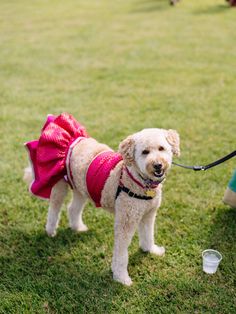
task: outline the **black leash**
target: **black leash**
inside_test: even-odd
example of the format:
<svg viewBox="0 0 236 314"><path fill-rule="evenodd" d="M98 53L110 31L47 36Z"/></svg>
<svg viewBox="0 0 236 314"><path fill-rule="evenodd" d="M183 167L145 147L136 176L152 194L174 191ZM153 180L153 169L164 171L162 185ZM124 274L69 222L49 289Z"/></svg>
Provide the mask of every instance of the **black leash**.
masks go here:
<svg viewBox="0 0 236 314"><path fill-rule="evenodd" d="M236 156L236 150L234 151L220 159L217 160L207 165L203 166L188 166L180 164L173 162L171 163L173 164L180 167L188 169L193 169L191 170L198 171L202 170L204 171L216 166Z"/></svg>

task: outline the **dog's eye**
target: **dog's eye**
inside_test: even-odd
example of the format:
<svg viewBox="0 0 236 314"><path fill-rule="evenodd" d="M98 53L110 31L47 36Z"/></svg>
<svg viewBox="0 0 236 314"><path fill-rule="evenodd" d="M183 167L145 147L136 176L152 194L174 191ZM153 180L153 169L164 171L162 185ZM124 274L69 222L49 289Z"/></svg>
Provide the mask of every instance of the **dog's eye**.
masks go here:
<svg viewBox="0 0 236 314"><path fill-rule="evenodd" d="M149 154L150 151L146 149L142 151L142 154L145 155Z"/></svg>
<svg viewBox="0 0 236 314"><path fill-rule="evenodd" d="M163 146L161 146L157 149L159 149L159 151L164 151L165 150Z"/></svg>

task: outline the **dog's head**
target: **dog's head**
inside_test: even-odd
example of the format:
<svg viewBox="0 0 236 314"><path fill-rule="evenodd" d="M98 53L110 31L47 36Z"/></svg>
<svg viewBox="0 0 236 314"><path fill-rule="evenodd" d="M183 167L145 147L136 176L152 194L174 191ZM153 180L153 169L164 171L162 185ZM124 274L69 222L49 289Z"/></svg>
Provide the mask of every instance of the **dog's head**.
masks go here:
<svg viewBox="0 0 236 314"><path fill-rule="evenodd" d="M174 130L154 129L145 129L128 137L120 143L119 147L119 151L123 158L126 165L129 166L133 166L141 177L154 181L162 181L165 177L167 173L171 166L172 160L173 155L180 156L180 142L178 133Z"/></svg>

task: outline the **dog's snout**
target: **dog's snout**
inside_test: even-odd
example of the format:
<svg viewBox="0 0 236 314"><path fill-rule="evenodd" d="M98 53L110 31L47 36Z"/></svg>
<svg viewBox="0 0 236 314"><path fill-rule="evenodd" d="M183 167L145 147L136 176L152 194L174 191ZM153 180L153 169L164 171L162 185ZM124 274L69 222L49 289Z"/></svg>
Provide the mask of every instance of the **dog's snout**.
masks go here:
<svg viewBox="0 0 236 314"><path fill-rule="evenodd" d="M156 171L161 171L162 168L162 164L160 163L155 163L153 166Z"/></svg>

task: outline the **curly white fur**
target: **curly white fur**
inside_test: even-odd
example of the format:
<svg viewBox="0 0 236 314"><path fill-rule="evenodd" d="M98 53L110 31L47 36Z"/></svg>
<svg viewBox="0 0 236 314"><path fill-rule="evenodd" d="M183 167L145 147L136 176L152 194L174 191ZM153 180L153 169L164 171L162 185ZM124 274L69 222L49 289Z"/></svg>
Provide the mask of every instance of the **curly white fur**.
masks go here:
<svg viewBox="0 0 236 314"><path fill-rule="evenodd" d="M139 239L139 245L143 251L152 253L160 256L165 253L165 249L156 245L154 241L154 226L157 208L161 205L161 194L162 184L160 184L154 189L155 197L150 200L142 200L130 197L122 191L117 199L115 197L123 166L127 166L133 177L145 184L146 179L155 181L158 180L162 181L170 168L173 154L179 155L179 137L177 132L173 130L153 129L145 129L130 136L120 143L119 150L123 157L123 159L111 172L102 192L101 204L103 208L113 213L115 217L114 230L114 249L112 261L112 270L114 279L126 285L133 284L127 270L128 262L128 248L136 229L138 229ZM68 208L68 214L70 227L74 230L80 232L85 231L89 228L84 224L82 217L84 206L89 197L86 186L85 177L88 166L93 158L100 152L110 149L107 145L98 143L95 139L89 138L79 143L74 149L71 158L71 170L73 175L75 188L73 191L73 199ZM50 199L46 229L49 236L55 236L60 216L60 210L68 188L68 184L62 179L53 187ZM121 182L135 194L144 195L144 189L136 184L124 170ZM25 179L31 182L30 171L28 167L25 173ZM161 170L157 173L154 166L158 164L161 165Z"/></svg>
<svg viewBox="0 0 236 314"><path fill-rule="evenodd" d="M29 186L33 180L33 174L31 166L28 166L28 167L24 169L24 174L23 179Z"/></svg>

